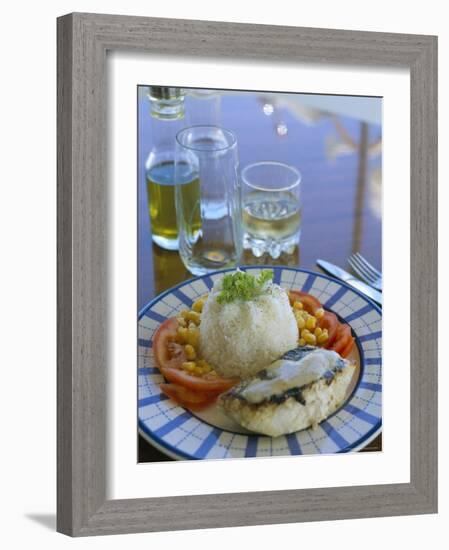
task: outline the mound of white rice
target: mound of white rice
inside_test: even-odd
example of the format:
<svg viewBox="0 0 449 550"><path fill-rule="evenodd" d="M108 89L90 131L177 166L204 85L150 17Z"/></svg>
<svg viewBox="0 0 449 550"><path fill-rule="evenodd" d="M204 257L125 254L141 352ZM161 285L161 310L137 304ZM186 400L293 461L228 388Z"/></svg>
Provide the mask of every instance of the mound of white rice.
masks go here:
<svg viewBox="0 0 449 550"><path fill-rule="evenodd" d="M221 284L219 280L214 286L204 306L201 318L200 339L200 353L215 369L217 373L224 377L236 377L245 378L250 377L289 350L298 346L298 328L286 291L276 284L269 283L265 293L249 301L238 300L230 303L218 303L217 297L221 290Z"/></svg>

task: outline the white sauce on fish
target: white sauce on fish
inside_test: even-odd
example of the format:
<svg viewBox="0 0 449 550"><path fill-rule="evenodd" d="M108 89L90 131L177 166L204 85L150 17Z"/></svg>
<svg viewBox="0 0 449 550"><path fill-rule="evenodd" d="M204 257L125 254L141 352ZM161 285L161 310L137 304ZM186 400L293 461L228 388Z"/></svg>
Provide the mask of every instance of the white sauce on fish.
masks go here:
<svg viewBox="0 0 449 550"><path fill-rule="evenodd" d="M298 361L294 361L286 359L279 359L265 369L263 378L256 377L237 393L250 404L257 404L273 396L279 396L288 390L295 388L300 388L323 378L326 373L334 367L341 358L336 352L322 349L318 349L307 354Z"/></svg>

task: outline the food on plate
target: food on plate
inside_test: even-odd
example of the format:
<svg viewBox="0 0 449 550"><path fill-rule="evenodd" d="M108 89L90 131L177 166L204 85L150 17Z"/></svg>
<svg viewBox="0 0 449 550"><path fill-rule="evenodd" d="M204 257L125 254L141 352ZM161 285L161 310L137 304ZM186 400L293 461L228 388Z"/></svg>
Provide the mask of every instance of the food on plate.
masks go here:
<svg viewBox="0 0 449 550"><path fill-rule="evenodd" d="M240 383L221 395L218 400L218 404L229 417L248 430L274 437L286 434L317 425L340 407L344 400L355 370L355 363L340 357L337 352L308 346L297 348L288 352L251 378Z"/></svg>
<svg viewBox="0 0 449 550"><path fill-rule="evenodd" d="M191 390L181 385L173 383L165 383L160 384L160 388L164 394L180 405L193 411L198 411L203 409L213 403L217 397L218 393L202 393Z"/></svg>
<svg viewBox="0 0 449 550"><path fill-rule="evenodd" d="M190 390L205 393L213 393L217 394L227 390L237 383L238 379L228 379L212 376L195 377L186 372L181 369L167 367L161 368L161 372L168 381L178 384Z"/></svg>
<svg viewBox="0 0 449 550"><path fill-rule="evenodd" d="M153 338L153 350L155 362L158 368L167 367L180 367L183 362L187 361L186 354L183 347L178 343L176 342L176 338L179 324L176 318L169 318L160 325Z"/></svg>
<svg viewBox="0 0 449 550"><path fill-rule="evenodd" d="M286 291L278 285L272 283L272 271L263 271L257 278L243 271L237 271L226 275L215 283L205 303L202 313L199 340L200 352L207 362L212 365L219 375L229 378L246 378L251 376L287 351L297 346L299 335L298 325Z"/></svg>
<svg viewBox="0 0 449 550"><path fill-rule="evenodd" d="M238 270L224 276L216 282L211 292L196 299L189 309L182 310L177 317L169 318L161 324L153 338L153 353L156 365L166 380L159 387L169 397L182 406L195 411L203 409L214 403L219 395L227 392L242 381L256 376L260 371L299 346L318 351L326 349L347 358L355 345L349 325L340 323L336 315L324 309L319 300L310 294L295 290L287 291L272 282L272 271L263 269L257 277Z"/></svg>
<svg viewBox="0 0 449 550"><path fill-rule="evenodd" d="M161 373L168 382L160 385L162 392L179 404L191 410L200 410L208 406L216 400L217 396L237 383L238 379L226 379L219 377L215 371L203 360L192 361L197 356L193 344L198 341L198 336L193 331L193 327L187 327L183 326L185 317L167 319L158 329L153 338L153 350L155 362ZM183 331L184 327L188 331Z"/></svg>
<svg viewBox="0 0 449 550"><path fill-rule="evenodd" d="M298 325L300 332L299 346L314 345L338 352L343 357L347 357L351 352L354 346L355 341L352 335L349 325L340 323L336 315L329 311L324 310L320 302L314 296L300 291L290 290L289 297Z"/></svg>

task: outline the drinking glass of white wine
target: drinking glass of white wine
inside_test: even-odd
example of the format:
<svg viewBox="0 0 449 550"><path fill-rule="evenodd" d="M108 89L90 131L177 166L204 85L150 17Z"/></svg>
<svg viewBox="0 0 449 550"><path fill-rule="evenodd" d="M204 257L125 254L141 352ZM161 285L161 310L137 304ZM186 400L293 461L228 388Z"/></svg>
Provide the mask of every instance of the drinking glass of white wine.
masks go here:
<svg viewBox="0 0 449 550"><path fill-rule="evenodd" d="M265 161L247 165L241 172L242 186L242 214L244 235L243 240L244 248L250 250L257 258L267 253L275 260L283 253L292 254L299 243L301 232L301 198L300 194L301 174L295 167L280 162L270 161Z"/></svg>
<svg viewBox="0 0 449 550"><path fill-rule="evenodd" d="M176 135L175 178L178 182L189 181L189 185L176 185L175 196L179 238L179 252L182 260L188 270L195 275L202 275L218 269L238 266L242 250L241 209L241 190L238 175L238 163L237 140L232 132L218 126L207 125L184 128Z"/></svg>

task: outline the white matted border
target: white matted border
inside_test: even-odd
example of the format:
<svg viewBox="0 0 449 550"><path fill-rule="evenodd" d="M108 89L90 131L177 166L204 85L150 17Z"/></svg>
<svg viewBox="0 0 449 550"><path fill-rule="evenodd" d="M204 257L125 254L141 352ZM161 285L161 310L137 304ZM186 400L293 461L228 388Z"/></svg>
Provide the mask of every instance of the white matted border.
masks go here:
<svg viewBox="0 0 449 550"><path fill-rule="evenodd" d="M118 52L111 52L107 59L108 83L108 180L110 192L109 309L109 365L106 401L108 409L107 457L108 499L189 495L410 482L410 343L408 327L410 314L410 79L408 71L309 64L278 64L252 61L197 60ZM212 88L383 96L383 263L384 285L383 332L383 451L378 453L357 453L336 455L190 461L137 464L137 370L136 366L137 224L136 156L137 152L137 88L138 84L150 84ZM398 341L397 325L404 327Z"/></svg>

